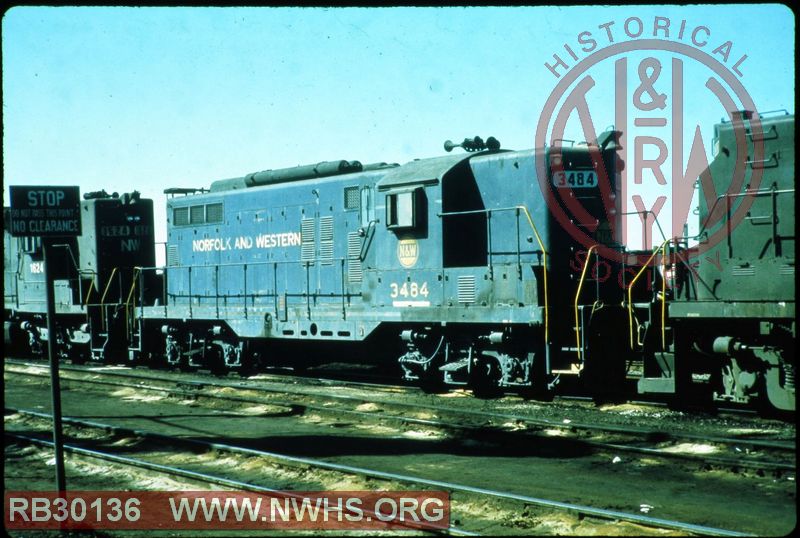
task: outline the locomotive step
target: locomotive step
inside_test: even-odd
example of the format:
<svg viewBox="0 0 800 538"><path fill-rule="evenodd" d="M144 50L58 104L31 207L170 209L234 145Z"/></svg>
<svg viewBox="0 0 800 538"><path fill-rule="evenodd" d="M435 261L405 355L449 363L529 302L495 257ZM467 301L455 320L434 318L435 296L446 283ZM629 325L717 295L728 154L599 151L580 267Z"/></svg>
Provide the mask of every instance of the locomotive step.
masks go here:
<svg viewBox="0 0 800 538"><path fill-rule="evenodd" d="M440 367L439 370L445 372L454 372L463 369L467 368L469 364L469 358L465 358L458 361L445 364Z"/></svg>

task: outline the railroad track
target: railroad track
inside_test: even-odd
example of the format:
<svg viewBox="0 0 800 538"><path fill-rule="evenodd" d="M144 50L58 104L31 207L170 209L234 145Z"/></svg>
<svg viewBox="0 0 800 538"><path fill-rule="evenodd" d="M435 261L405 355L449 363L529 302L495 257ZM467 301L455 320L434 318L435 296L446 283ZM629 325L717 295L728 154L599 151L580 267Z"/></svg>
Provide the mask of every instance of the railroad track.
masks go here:
<svg viewBox="0 0 800 538"><path fill-rule="evenodd" d="M430 487L448 491L453 495L460 494L478 498L498 500L538 507L543 510L563 512L618 522L625 522L652 529L663 529L708 536L747 536L748 534L726 529L596 507L525 495L499 490L477 487L466 484L434 480L425 477L387 472L381 470L335 463L323 460L265 451L243 446L193 439L181 438L146 430L125 428L109 424L64 417L64 423L74 427L153 441L163 446L179 447L197 451L198 449L258 458L280 465L318 469L359 477L379 480L401 485ZM145 468L184 477L209 481L214 480L223 485L255 490L264 486L232 481L226 478L207 475L178 468L162 466L142 460L135 463ZM70 450L80 454L112 460L112 456L117 463L135 464L132 459L121 460L119 455L106 454L99 450L68 444ZM31 410L6 407L6 413L16 413L44 421L52 419L51 415ZM27 441L47 444L44 440L26 435ZM463 529L451 529L453 533L469 533ZM453 500L453 507L457 506L459 501ZM17 435L7 431L6 435Z"/></svg>
<svg viewBox="0 0 800 538"><path fill-rule="evenodd" d="M117 465L139 469L172 477L187 479L200 484L209 486L220 486L238 491L277 495L281 497L303 499L302 495L295 494L290 491L275 489L252 483L185 469L170 465L159 464L136 458L128 457L70 444L64 444L64 452L90 458ZM477 534L451 526L445 530L434 528L425 529L421 522L409 527L404 521L399 521L394 524L399 527L407 527L412 530L427 532L436 535L463 536L477 536ZM47 447L52 447L54 442L28 435L5 432L6 439ZM368 517L376 514L365 512Z"/></svg>
<svg viewBox="0 0 800 538"><path fill-rule="evenodd" d="M752 470L777 474L795 471L796 465L793 457L795 446L793 442L694 435L604 424L565 423L519 415L418 404L391 402L381 399L299 390L295 387L267 388L219 382L211 383L174 381L116 371L90 371L92 376L101 375L120 380L137 381L133 384L119 381L64 376L63 383L76 383L159 393L183 399L223 401L237 405L267 405L283 407L293 414L311 412L348 420L398 423L405 426L430 428L507 446L558 436L560 441L572 443L585 449L693 462L705 467ZM204 392L208 387L229 388L265 395L267 397L246 397ZM47 374L7 369L7 373L45 378ZM707 452L703 453L686 452L685 444L699 444ZM361 411L356 408L364 404L380 406L369 411ZM438 418L417 418L421 410ZM142 379L162 385L142 385ZM717 452L727 452L733 456L719 456Z"/></svg>
<svg viewBox="0 0 800 538"><path fill-rule="evenodd" d="M295 371L288 367L270 367L246 379L248 384L261 382L276 383L283 385L300 385L329 387L334 386L378 391L393 394L424 394L423 390L416 385L407 383L398 383L396 378L384 375L370 374L353 370L307 370ZM707 407L697 406L686 410L692 411L722 413L736 417L754 417L758 414L750 408L726 407ZM590 408L595 407L592 397L575 395L559 395L554 398L560 404L572 404L582 408ZM127 370L137 370L136 366L109 366L87 363L80 365L61 365L60 369L89 370L95 371L107 368L123 368ZM200 384L214 384L219 382L220 376L205 370L194 370L191 375L209 380L195 381ZM655 400L630 400L629 403L655 409L669 409L669 404ZM46 367L45 363L32 363L27 360L7 358L5 363L23 366ZM144 380L153 377L146 374L139 374Z"/></svg>

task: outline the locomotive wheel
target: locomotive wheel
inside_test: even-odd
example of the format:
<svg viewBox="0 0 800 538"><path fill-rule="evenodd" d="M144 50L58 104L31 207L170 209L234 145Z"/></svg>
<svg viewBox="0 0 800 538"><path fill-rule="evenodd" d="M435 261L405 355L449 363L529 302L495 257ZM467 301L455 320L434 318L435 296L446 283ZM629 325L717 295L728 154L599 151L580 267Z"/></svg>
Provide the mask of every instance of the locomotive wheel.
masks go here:
<svg viewBox="0 0 800 538"><path fill-rule="evenodd" d="M427 394L441 394L448 391L440 372L436 371L427 373L420 378L417 384L422 391Z"/></svg>
<svg viewBox="0 0 800 538"><path fill-rule="evenodd" d="M475 397L483 399L489 399L496 398L502 395L503 391L499 384L501 377L500 368L496 357L492 356L492 351L479 354L470 372L470 386Z"/></svg>
<svg viewBox="0 0 800 538"><path fill-rule="evenodd" d="M235 370L239 377L246 378L256 374L258 370L256 362L257 359L250 354L243 354L241 366Z"/></svg>
<svg viewBox="0 0 800 538"><path fill-rule="evenodd" d="M86 347L82 346L76 346L74 345L68 349L68 357L71 363L75 365L81 365L86 363L88 359L90 353Z"/></svg>
<svg viewBox="0 0 800 538"><path fill-rule="evenodd" d="M555 392L553 389L548 388L547 384L543 382L542 385L538 386L525 387L519 391L520 396L526 400L533 400L545 402L550 402L554 400Z"/></svg>
<svg viewBox="0 0 800 538"><path fill-rule="evenodd" d="M533 353L529 353L528 357L531 362L531 372L530 376L532 384L519 390L520 396L527 400L534 400L548 402L553 401L555 394L555 390L548 384L554 377L547 371L545 359L545 352L542 348Z"/></svg>

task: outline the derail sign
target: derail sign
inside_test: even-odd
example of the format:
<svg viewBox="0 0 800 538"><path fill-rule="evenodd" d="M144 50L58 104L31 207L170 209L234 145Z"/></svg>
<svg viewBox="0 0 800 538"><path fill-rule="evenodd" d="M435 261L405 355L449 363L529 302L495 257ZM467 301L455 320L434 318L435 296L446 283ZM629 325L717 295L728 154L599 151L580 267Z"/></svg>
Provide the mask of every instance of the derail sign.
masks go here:
<svg viewBox="0 0 800 538"><path fill-rule="evenodd" d="M80 195L78 186L10 186L11 205L10 210L10 227L11 235L20 237L31 236L48 237L75 236L81 233Z"/></svg>

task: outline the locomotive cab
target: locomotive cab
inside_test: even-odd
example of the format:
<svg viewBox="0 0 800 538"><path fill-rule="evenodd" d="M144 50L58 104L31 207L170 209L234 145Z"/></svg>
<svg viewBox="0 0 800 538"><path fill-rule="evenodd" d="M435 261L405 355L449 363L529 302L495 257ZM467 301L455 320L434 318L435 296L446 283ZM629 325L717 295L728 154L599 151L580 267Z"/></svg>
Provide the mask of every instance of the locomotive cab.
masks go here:
<svg viewBox="0 0 800 538"><path fill-rule="evenodd" d="M596 143L573 147L501 152L497 148L468 155L430 159L405 165L379 182L377 190L386 192L387 216L393 215L394 192L416 188L432 201L427 210L428 225L411 233L387 223L385 239L378 242L383 253L382 275L389 280L386 301L399 310L407 351L399 360L407 378L428 384L467 385L480 395L495 395L506 389L549 395L560 373L579 373L582 358L574 344L573 324L563 299L578 292L577 277L552 268L568 266L582 246L580 241L614 246L618 218L614 199L619 165L616 155L618 132L604 133ZM583 236L565 231L555 217L553 204L563 203L562 197L576 197L583 208ZM590 293L579 299L581 313L588 324L589 308L612 299L605 287L598 286L590 303ZM613 201L611 209L604 205L602 193Z"/></svg>

